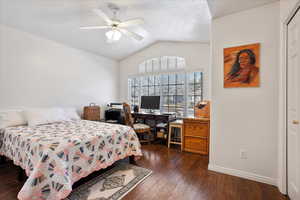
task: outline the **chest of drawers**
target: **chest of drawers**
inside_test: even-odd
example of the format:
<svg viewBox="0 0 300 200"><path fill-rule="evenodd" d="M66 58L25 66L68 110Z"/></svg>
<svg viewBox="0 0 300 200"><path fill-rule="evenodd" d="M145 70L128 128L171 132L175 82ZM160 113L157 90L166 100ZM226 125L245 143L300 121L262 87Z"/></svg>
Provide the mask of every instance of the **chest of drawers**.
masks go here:
<svg viewBox="0 0 300 200"><path fill-rule="evenodd" d="M210 120L207 118L187 118L183 120L183 147L184 151L202 154L203 155L207 155L209 154L209 150L210 124Z"/></svg>

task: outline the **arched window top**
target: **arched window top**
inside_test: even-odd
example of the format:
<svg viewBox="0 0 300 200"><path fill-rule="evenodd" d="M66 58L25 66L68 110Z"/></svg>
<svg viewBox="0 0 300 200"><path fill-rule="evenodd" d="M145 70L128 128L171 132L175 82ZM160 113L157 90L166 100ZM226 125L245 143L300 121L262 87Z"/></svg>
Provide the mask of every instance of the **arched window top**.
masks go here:
<svg viewBox="0 0 300 200"><path fill-rule="evenodd" d="M186 65L186 63L185 58L180 57L176 56L164 56L160 57L149 59L143 62L139 65L139 73L148 73L176 71L184 70Z"/></svg>

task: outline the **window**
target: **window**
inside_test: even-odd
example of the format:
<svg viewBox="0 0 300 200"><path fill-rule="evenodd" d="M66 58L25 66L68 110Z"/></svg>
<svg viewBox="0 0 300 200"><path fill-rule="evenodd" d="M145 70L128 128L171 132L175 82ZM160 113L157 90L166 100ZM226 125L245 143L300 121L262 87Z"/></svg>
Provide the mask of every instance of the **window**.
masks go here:
<svg viewBox="0 0 300 200"><path fill-rule="evenodd" d="M131 78L133 79L128 79L128 83L130 94L130 101L131 105L139 105L139 94L140 96L139 88L140 90L139 84L140 86L139 82L139 78Z"/></svg>
<svg viewBox="0 0 300 200"><path fill-rule="evenodd" d="M184 74L163 74L165 75L161 75L162 79L161 87L162 89L162 94L161 96L163 104L162 105L162 112L175 112L180 116L184 114L185 106L185 91L184 87L185 85L185 81Z"/></svg>
<svg viewBox="0 0 300 200"><path fill-rule="evenodd" d="M151 76L145 76L140 78L141 82L141 96L160 96L160 77L158 75L155 75Z"/></svg>
<svg viewBox="0 0 300 200"><path fill-rule="evenodd" d="M180 57L174 56L162 56L164 57L150 59L144 62L139 65L139 72L140 74L158 72L166 72L180 70L185 68L185 59Z"/></svg>
<svg viewBox="0 0 300 200"><path fill-rule="evenodd" d="M129 95L132 106L140 104L140 96L161 96L161 112L176 112L177 116L181 117L185 115L194 115L194 105L203 98L203 72L192 72L190 73L180 72L178 73L162 74L134 77L128 79L129 91Z"/></svg>
<svg viewBox="0 0 300 200"><path fill-rule="evenodd" d="M196 72L192 73L189 73L187 79L188 90L187 95L187 115L194 115L194 108L195 104L203 99L203 73L201 72Z"/></svg>
<svg viewBox="0 0 300 200"><path fill-rule="evenodd" d="M194 115L194 105L203 99L203 72L184 72L184 70L186 63L184 58L175 56L164 56L162 57L149 59L143 62L139 65L139 76L133 77L128 79L128 84L129 98L132 106L136 105L140 105L140 100L141 96L161 96L160 109L161 112L176 112L177 116Z"/></svg>

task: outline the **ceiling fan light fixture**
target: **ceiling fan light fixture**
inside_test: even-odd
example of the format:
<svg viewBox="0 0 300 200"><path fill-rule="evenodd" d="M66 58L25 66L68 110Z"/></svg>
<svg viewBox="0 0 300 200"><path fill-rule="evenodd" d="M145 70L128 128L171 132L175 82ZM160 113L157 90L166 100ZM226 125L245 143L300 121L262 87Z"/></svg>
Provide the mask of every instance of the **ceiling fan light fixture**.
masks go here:
<svg viewBox="0 0 300 200"><path fill-rule="evenodd" d="M106 22L106 25L98 26L88 26L80 27L80 29L87 30L103 29L107 29L109 30L105 33L107 40L108 43L111 43L119 41L121 39L122 35L132 38L138 41L142 41L144 37L136 33L129 30L127 30L127 28L133 26L137 26L144 23L144 21L142 18L138 18L130 19L126 21L120 21L116 16L119 10L119 7L114 4L110 4L108 5L109 9L113 12L114 17L112 18L108 17L101 9L93 9L93 12L100 17Z"/></svg>
<svg viewBox="0 0 300 200"><path fill-rule="evenodd" d="M122 33L115 29L113 29L108 31L105 33L105 34L109 42L110 40L110 42L119 41L121 39L122 35Z"/></svg>

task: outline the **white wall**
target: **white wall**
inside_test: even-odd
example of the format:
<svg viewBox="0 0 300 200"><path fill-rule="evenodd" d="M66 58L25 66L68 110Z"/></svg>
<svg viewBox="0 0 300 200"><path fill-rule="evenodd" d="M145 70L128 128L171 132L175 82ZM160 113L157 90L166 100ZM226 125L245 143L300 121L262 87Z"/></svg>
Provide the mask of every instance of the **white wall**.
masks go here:
<svg viewBox="0 0 300 200"><path fill-rule="evenodd" d="M79 108L91 102L104 105L108 102L119 98L119 67L118 62L102 57L80 50L68 47L64 45L48 40L5 26L0 26L0 109L4 109L14 107L41 106L75 106Z"/></svg>
<svg viewBox="0 0 300 200"><path fill-rule="evenodd" d="M278 93L279 45L279 3L274 3L212 20L212 104L210 158L209 169L260 181L272 184L277 184L277 178L278 118ZM261 43L261 54L260 72L261 84L259 88L223 88L223 48L254 43ZM240 149L246 150L248 155L248 159L240 159Z"/></svg>
<svg viewBox="0 0 300 200"><path fill-rule="evenodd" d="M128 101L127 97L128 95L128 89L127 85L128 77L132 75L137 75L139 72L139 64L148 59L163 56L179 56L185 58L187 63L186 69L190 71L195 70L199 70L203 69L204 73L206 74L204 82L206 83L205 88L204 94L205 98L210 99L209 88L208 82L209 77L210 55L210 47L209 43L187 42L157 42L149 47L140 51L137 53L121 61L120 62L120 98L125 101Z"/></svg>

